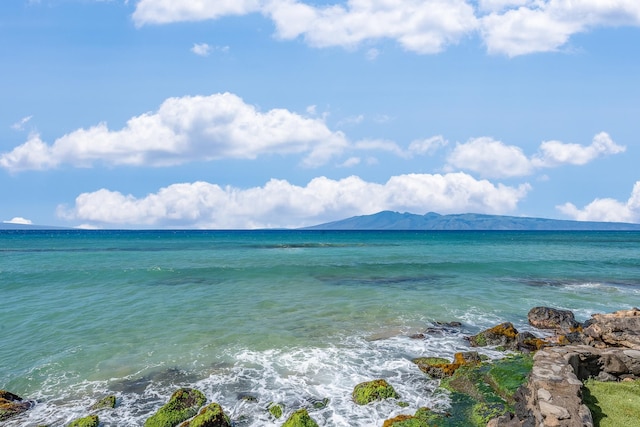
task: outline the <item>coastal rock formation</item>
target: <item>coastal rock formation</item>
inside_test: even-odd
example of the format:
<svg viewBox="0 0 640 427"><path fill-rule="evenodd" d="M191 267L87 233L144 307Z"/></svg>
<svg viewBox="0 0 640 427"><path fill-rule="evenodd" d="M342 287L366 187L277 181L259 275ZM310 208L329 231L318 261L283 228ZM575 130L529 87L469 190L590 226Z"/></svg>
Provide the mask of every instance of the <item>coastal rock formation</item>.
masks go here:
<svg viewBox="0 0 640 427"><path fill-rule="evenodd" d="M318 425L309 415L306 409L303 408L298 410L291 414L287 421L281 427L318 427Z"/></svg>
<svg viewBox="0 0 640 427"><path fill-rule="evenodd" d="M594 423L591 412L584 403L582 397L583 381L592 378L602 381L617 381L640 378L640 310L636 308L629 310L623 310L608 314L595 314L586 325L583 332L572 332L591 345L558 345L540 350L535 354L533 368L525 385L519 389L516 395L515 414L507 414L489 421L487 427L529 427L538 426L561 427L593 427Z"/></svg>
<svg viewBox="0 0 640 427"><path fill-rule="evenodd" d="M483 331L469 338L470 345L474 347L495 346L500 346L506 349L513 350L517 350L517 340L518 332L512 323L508 322L503 323Z"/></svg>
<svg viewBox="0 0 640 427"><path fill-rule="evenodd" d="M383 379L378 379L372 381L360 383L361 384L356 385L352 393L352 396L355 403L361 405L365 405L372 402L389 398L397 398L399 397L394 388Z"/></svg>
<svg viewBox="0 0 640 427"><path fill-rule="evenodd" d="M597 347L604 347L608 346L617 347L625 347L633 349L640 350L640 309L636 308L628 310L622 310L606 314L594 314L591 319L587 322L583 332L585 337L585 343Z"/></svg>
<svg viewBox="0 0 640 427"><path fill-rule="evenodd" d="M385 420L382 427L428 427L436 425L444 419L444 415L433 412L428 408L424 407L418 409L414 415L399 415L391 419Z"/></svg>
<svg viewBox="0 0 640 427"><path fill-rule="evenodd" d="M20 396L14 394L4 390L0 390L0 421L3 421L26 411L33 406L33 402L23 400Z"/></svg>
<svg viewBox="0 0 640 427"><path fill-rule="evenodd" d="M198 390L189 388L180 388L172 395L168 403L163 406L151 417L144 424L145 427L173 427L190 418L198 413L198 409L204 405L206 398L202 392Z"/></svg>
<svg viewBox="0 0 640 427"><path fill-rule="evenodd" d="M528 314L528 321L530 325L539 329L550 329L565 333L575 332L579 328L580 324L575 320L574 313L569 310L564 310L547 307L533 307Z"/></svg>
<svg viewBox="0 0 640 427"><path fill-rule="evenodd" d="M203 408L193 419L184 422L178 427L231 427L232 425L230 418L225 414L222 408L219 404L214 402Z"/></svg>
<svg viewBox="0 0 640 427"><path fill-rule="evenodd" d="M461 366L472 363L479 363L481 360L479 354L474 351L472 352L459 352L454 355L454 361L450 362L448 359L437 357L422 357L413 359L412 362L416 364L419 368L422 371L433 378L441 379L450 376Z"/></svg>

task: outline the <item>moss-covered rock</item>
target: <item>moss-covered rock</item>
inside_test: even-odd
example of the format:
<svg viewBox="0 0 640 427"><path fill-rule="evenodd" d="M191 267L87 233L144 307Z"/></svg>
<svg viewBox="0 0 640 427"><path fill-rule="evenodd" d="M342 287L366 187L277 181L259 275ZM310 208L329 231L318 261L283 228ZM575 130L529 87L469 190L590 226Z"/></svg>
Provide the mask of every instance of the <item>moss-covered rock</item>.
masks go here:
<svg viewBox="0 0 640 427"><path fill-rule="evenodd" d="M97 410L111 408L115 408L116 404L116 396L114 395L109 395L99 400L90 407L90 410Z"/></svg>
<svg viewBox="0 0 640 427"><path fill-rule="evenodd" d="M98 427L99 423L99 417L96 415L89 415L89 416L78 419L75 420L68 425L68 427Z"/></svg>
<svg viewBox="0 0 640 427"><path fill-rule="evenodd" d="M0 390L0 421L5 420L24 412L31 408L32 404L31 402L23 400L20 396L16 395L5 390Z"/></svg>
<svg viewBox="0 0 640 427"><path fill-rule="evenodd" d="M189 388L182 388L174 392L168 403L163 406L151 417L144 424L145 427L173 427L197 414L198 410L206 402L206 398L203 393L198 390Z"/></svg>
<svg viewBox="0 0 640 427"><path fill-rule="evenodd" d="M423 427L440 426L444 421L445 415L434 412L428 408L424 407L418 409L414 415L400 415L387 420L383 423L383 427Z"/></svg>
<svg viewBox="0 0 640 427"><path fill-rule="evenodd" d="M452 362L446 359L438 357L425 357L417 358L412 360L420 369L431 377L440 379L451 376L459 367L468 364L480 363L481 361L480 357L477 352L459 352L454 355L454 361Z"/></svg>
<svg viewBox="0 0 640 427"><path fill-rule="evenodd" d="M193 419L183 422L179 427L231 427L232 425L230 418L225 414L222 408L219 404L214 402L203 408Z"/></svg>
<svg viewBox="0 0 640 427"><path fill-rule="evenodd" d="M463 365L450 377L443 379L441 386L450 392L452 406L450 411L438 425L444 427L465 425L469 426L484 427L489 420L513 411L514 395L517 389L525 382L532 367L532 359L530 355L517 355L489 363Z"/></svg>
<svg viewBox="0 0 640 427"><path fill-rule="evenodd" d="M303 408L298 410L291 414L287 420L281 427L318 427L318 425L309 415L306 409Z"/></svg>
<svg viewBox="0 0 640 427"><path fill-rule="evenodd" d="M282 405L278 403L273 403L273 402L268 405L267 409L270 414L276 419L280 419L282 417L283 413L283 405Z"/></svg>
<svg viewBox="0 0 640 427"><path fill-rule="evenodd" d="M505 322L483 331L482 331L476 335L469 337L470 345L475 347L494 346L500 346L506 349L514 350L517 349L517 340L518 332L511 322Z"/></svg>
<svg viewBox="0 0 640 427"><path fill-rule="evenodd" d="M398 398L399 396L393 387L383 379L378 379L372 381L360 383L361 384L356 385L353 391L352 396L355 403L361 405L365 405L372 402L389 398Z"/></svg>

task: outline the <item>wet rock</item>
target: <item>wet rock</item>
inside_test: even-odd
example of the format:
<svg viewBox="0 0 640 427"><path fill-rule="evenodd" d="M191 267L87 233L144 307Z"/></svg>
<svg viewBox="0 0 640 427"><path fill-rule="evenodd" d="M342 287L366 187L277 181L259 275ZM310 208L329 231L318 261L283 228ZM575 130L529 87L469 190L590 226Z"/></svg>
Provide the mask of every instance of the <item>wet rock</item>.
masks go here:
<svg viewBox="0 0 640 427"><path fill-rule="evenodd" d="M444 419L445 415L433 412L429 408L423 407L418 409L414 415L399 415L393 418L384 421L383 427L428 427L436 425L441 425L440 423Z"/></svg>
<svg viewBox="0 0 640 427"><path fill-rule="evenodd" d="M206 401L204 394L198 390L189 388L182 388L174 392L168 403L163 406L151 417L144 424L145 427L173 427L197 414L199 408L203 406Z"/></svg>
<svg viewBox="0 0 640 427"><path fill-rule="evenodd" d="M426 357L416 358L412 360L422 371L433 378L441 379L453 375L456 370L461 366L468 364L477 363L481 362L480 356L477 352L473 351L471 352L459 352L454 355L454 361L450 362L448 359L437 357Z"/></svg>
<svg viewBox="0 0 640 427"><path fill-rule="evenodd" d="M286 422L281 427L318 427L318 425L309 415L306 409L299 409L290 415Z"/></svg>
<svg viewBox="0 0 640 427"><path fill-rule="evenodd" d="M488 329L468 338L471 346L475 347L494 346L504 347L506 349L513 350L517 349L517 338L518 332L511 322L505 322L503 323Z"/></svg>
<svg viewBox="0 0 640 427"><path fill-rule="evenodd" d="M230 418L225 413L220 405L214 402L203 408L193 419L184 422L178 427L231 427L232 425Z"/></svg>
<svg viewBox="0 0 640 427"><path fill-rule="evenodd" d="M115 408L116 404L116 396L114 395L109 395L99 400L90 407L90 410L98 410L111 408Z"/></svg>
<svg viewBox="0 0 640 427"><path fill-rule="evenodd" d="M575 320L574 313L569 310L564 310L547 307L533 307L528 314L528 320L530 325L540 329L549 329L559 331L566 333L577 331L580 327L580 324Z"/></svg>
<svg viewBox="0 0 640 427"><path fill-rule="evenodd" d="M91 415L86 417L78 419L75 420L68 425L68 427L98 427L99 423L99 417L96 415Z"/></svg>
<svg viewBox="0 0 640 427"><path fill-rule="evenodd" d="M283 414L283 410L284 406L282 404L276 403L271 402L267 407L267 411L276 419L280 419L281 418Z"/></svg>
<svg viewBox="0 0 640 427"><path fill-rule="evenodd" d="M365 405L372 402L389 398L398 398L399 396L393 387L383 379L378 379L372 381L360 383L361 384L356 385L352 393L352 396L355 403L361 405Z"/></svg>
<svg viewBox="0 0 640 427"><path fill-rule="evenodd" d="M588 326L583 330L586 337L586 343L594 346L601 347L611 346L614 347L625 347L637 350L640 350L640 309L636 308L628 310L622 310L606 314L594 314L588 323Z"/></svg>
<svg viewBox="0 0 640 427"><path fill-rule="evenodd" d="M537 337L530 332L526 331L518 333L517 338L517 349L524 352L534 352L539 350L544 347L549 345L549 343L542 339Z"/></svg>
<svg viewBox="0 0 640 427"><path fill-rule="evenodd" d="M0 390L0 421L6 420L17 415L27 411L33 406L33 402L24 400L19 396L4 390Z"/></svg>

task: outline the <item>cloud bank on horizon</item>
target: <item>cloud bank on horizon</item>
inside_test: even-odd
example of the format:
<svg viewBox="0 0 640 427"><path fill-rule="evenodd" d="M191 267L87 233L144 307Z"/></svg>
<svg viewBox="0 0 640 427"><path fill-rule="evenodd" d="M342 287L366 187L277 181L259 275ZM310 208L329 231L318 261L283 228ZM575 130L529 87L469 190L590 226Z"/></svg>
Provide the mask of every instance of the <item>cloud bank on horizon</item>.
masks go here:
<svg viewBox="0 0 640 427"><path fill-rule="evenodd" d="M393 136L379 125L393 119L387 115L374 119L362 113L331 120L332 106L319 113L316 104L301 109L273 96L276 107L264 108L231 91L213 92L202 89L198 94L166 95L152 111L141 110L129 115L123 125L109 126L109 117L66 129L56 135L37 131L41 113L18 115L8 127L24 137L20 143L0 146L0 168L13 179L38 174L67 174L75 170L92 170L117 174L117 170L178 171L196 164L210 164L212 168L227 162L242 162L243 167L260 169L262 162L283 161L304 178L271 178L250 185L209 182L205 179L181 179L172 171L172 183L162 182L141 193L126 187L102 184L89 191L76 192L73 203L57 201L56 214L61 221L86 227L201 228L235 228L300 227L386 210L417 212L513 214L553 170L578 170L612 157L624 156L630 147L614 140L616 129L601 128L581 141L556 139L509 141L471 129L464 137L417 131L418 137ZM257 16L274 25L269 37L279 44L299 42L313 50L339 48L349 54L362 49L368 62L379 61L380 45L390 41L400 47L403 55L418 57L440 54L474 37L481 42L485 57L505 56L509 62L525 55L559 53L570 56L572 37L604 28L640 27L640 2L633 0L360 0L309 2L294 0L140 0L127 5L137 33L148 29ZM579 203L567 195L563 202L552 203L558 213L575 220L640 222L640 180L627 183L632 190L627 201L601 195ZM226 41L193 41L185 47L192 57L205 62L218 53L233 53ZM371 173L382 161L400 165L385 175ZM19 215L9 222L32 223ZM367 133L358 130L369 124ZM347 171L357 169L362 176Z"/></svg>

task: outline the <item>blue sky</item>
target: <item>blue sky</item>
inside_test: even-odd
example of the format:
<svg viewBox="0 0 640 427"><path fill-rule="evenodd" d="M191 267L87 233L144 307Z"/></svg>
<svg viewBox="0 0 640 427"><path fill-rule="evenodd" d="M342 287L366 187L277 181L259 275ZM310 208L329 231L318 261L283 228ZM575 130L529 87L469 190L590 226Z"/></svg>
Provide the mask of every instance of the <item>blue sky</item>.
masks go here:
<svg viewBox="0 0 640 427"><path fill-rule="evenodd" d="M95 228L243 228L303 226L386 210L417 213L483 213L583 220L640 222L640 3L635 0L315 0L11 0L0 3L0 221Z"/></svg>

